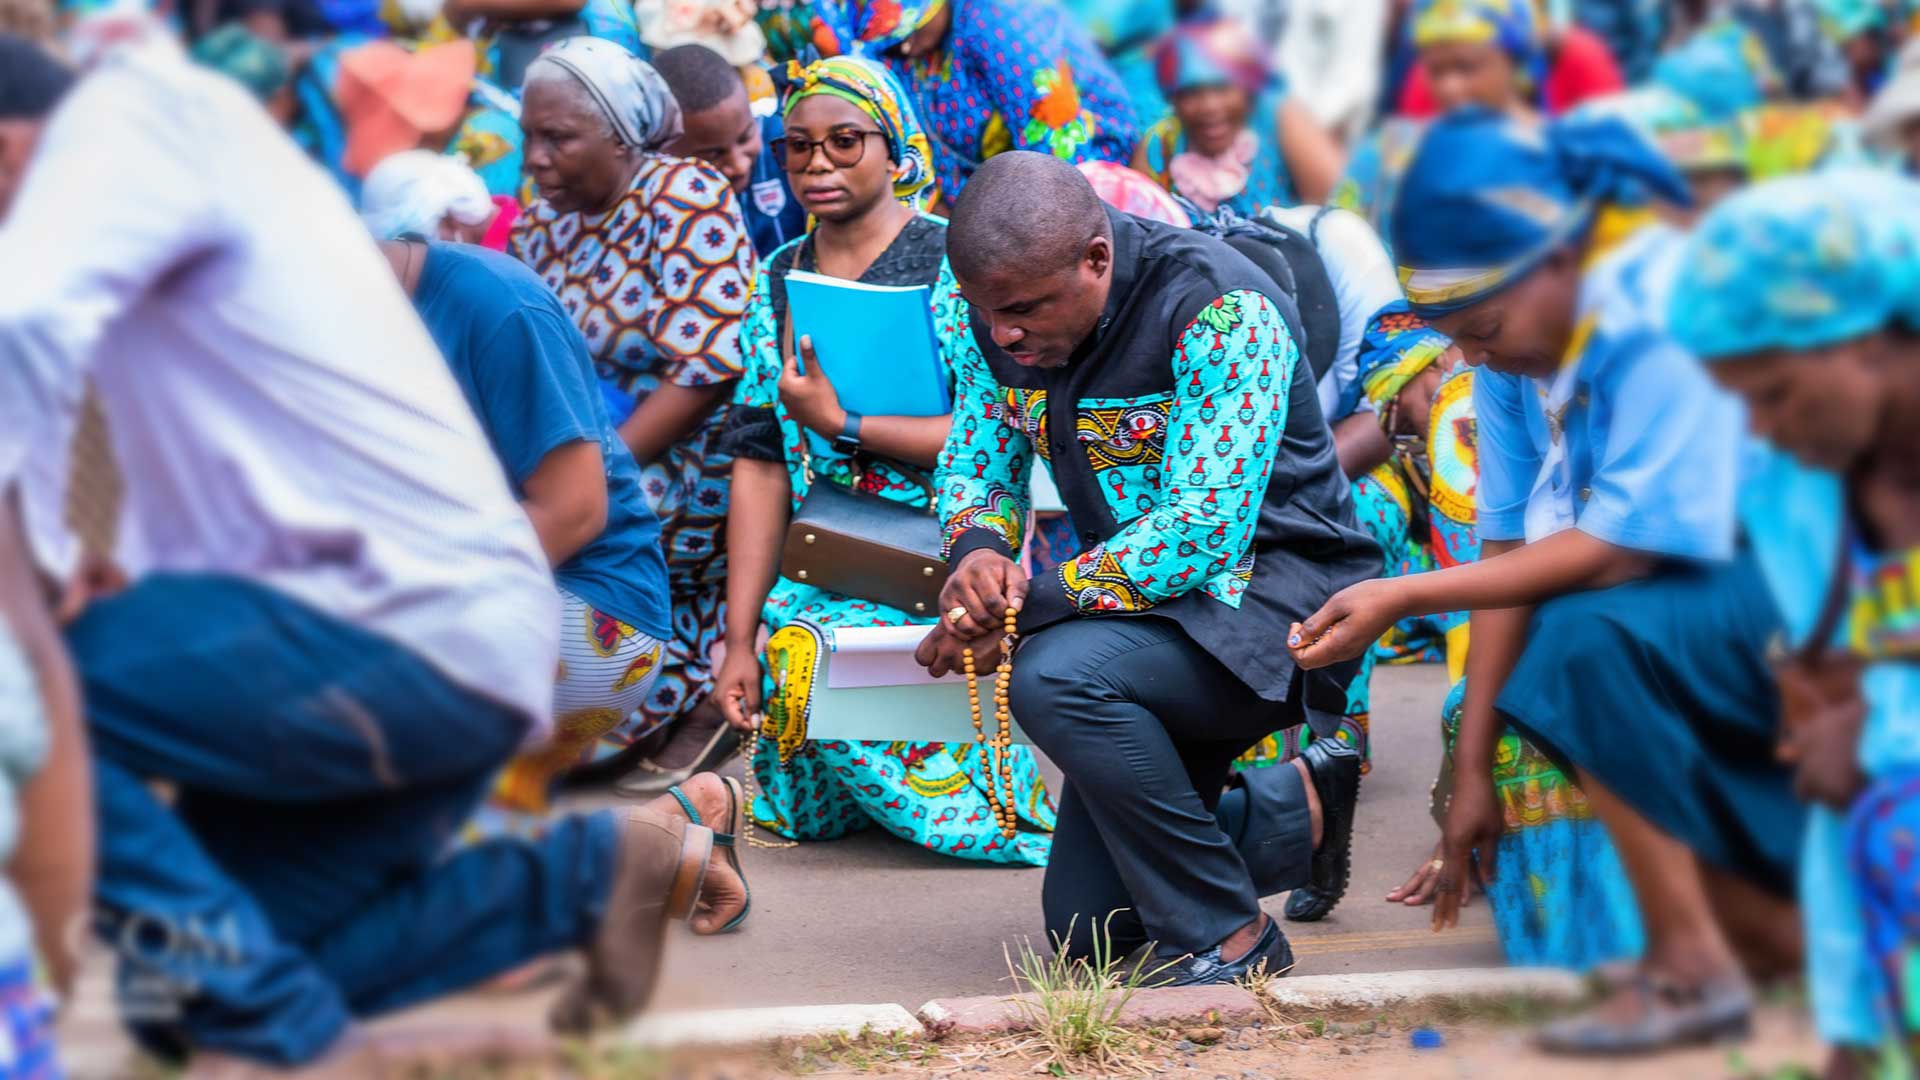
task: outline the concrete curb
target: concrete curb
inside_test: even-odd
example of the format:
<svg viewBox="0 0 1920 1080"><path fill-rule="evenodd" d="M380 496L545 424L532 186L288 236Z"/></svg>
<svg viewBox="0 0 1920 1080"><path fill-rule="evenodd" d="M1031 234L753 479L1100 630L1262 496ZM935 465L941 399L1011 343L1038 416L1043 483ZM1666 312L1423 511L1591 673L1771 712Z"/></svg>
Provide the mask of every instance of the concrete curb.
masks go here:
<svg viewBox="0 0 1920 1080"><path fill-rule="evenodd" d="M621 1043L651 1049L690 1047L734 1047L776 1042L782 1039L839 1035L856 1036L864 1032L916 1036L923 1034L922 1024L900 1005L888 1003L781 1007L712 1011L655 1012L634 1021L618 1036Z"/></svg>
<svg viewBox="0 0 1920 1080"><path fill-rule="evenodd" d="M1313 1010L1379 1006L1439 998L1520 996L1564 1002L1581 996L1585 983L1579 975L1568 970L1537 968L1487 968L1402 971L1387 973L1303 976L1281 980L1272 985L1271 996L1282 1006Z"/></svg>

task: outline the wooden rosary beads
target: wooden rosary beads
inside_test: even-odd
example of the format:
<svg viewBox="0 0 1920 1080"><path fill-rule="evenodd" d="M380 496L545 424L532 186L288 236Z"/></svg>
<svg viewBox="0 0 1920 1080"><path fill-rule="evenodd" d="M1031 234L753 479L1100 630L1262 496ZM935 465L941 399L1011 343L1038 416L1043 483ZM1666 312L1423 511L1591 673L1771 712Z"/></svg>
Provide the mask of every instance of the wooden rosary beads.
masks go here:
<svg viewBox="0 0 1920 1080"><path fill-rule="evenodd" d="M798 842L783 840L768 840L756 835L755 820L756 790L758 786L755 769L761 729L757 726L743 738L739 752L745 763L743 791L745 799L743 810L743 824L744 838L750 847L768 849L782 849L799 847Z"/></svg>
<svg viewBox="0 0 1920 1080"><path fill-rule="evenodd" d="M1018 823L1011 759L1011 716L1008 701L1012 649L1016 635L1017 610L1009 606L1005 614L1004 632L994 694L996 732L990 740L984 726L973 650L969 646L963 649L962 659L976 741L987 760L989 781L987 794L1003 837L1011 841L1017 835ZM993 782L997 773L1001 787L997 789Z"/></svg>

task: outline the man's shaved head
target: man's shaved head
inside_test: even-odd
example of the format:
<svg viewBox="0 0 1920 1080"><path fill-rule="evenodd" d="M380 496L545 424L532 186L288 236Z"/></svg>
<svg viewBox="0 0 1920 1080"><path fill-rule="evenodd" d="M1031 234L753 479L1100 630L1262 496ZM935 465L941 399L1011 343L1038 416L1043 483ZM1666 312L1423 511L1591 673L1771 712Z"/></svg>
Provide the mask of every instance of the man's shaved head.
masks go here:
<svg viewBox="0 0 1920 1080"><path fill-rule="evenodd" d="M1096 236L1112 236L1104 205L1084 176L1070 164L1051 155L1018 150L991 157L974 172L952 210L947 252L955 274L962 277L981 277L1011 266L1044 271L1066 267L1083 255L1088 241Z"/></svg>
<svg viewBox="0 0 1920 1080"><path fill-rule="evenodd" d="M974 307L973 318L1001 349L1022 365L1053 368L1067 363L1099 322L1112 283L1113 231L1107 210L1086 179L1072 165L1048 155L1031 152L1008 152L989 159L974 173L954 206L947 238L948 260L965 296Z"/></svg>

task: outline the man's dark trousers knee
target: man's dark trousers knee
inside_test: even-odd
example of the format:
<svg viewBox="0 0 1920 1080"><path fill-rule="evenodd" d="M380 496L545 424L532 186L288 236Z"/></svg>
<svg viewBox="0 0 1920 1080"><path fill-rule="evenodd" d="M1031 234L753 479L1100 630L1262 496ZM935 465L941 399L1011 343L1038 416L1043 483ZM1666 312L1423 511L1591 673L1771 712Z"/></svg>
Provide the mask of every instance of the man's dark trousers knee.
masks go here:
<svg viewBox="0 0 1920 1080"><path fill-rule="evenodd" d="M1256 823L1284 837L1230 837L1215 812L1235 759L1269 733L1304 721L1299 702L1266 702L1170 620L1142 617L1074 619L1040 630L1018 648L1013 665L1010 705L1025 733L1067 776L1042 898L1048 928L1071 956L1091 956L1096 933L1109 929L1117 956L1151 940L1166 959L1209 949L1259 916L1258 898L1241 850L1265 850L1298 866L1292 877L1304 882L1312 846L1303 791L1291 819ZM1289 766L1275 779L1299 787L1296 770Z"/></svg>

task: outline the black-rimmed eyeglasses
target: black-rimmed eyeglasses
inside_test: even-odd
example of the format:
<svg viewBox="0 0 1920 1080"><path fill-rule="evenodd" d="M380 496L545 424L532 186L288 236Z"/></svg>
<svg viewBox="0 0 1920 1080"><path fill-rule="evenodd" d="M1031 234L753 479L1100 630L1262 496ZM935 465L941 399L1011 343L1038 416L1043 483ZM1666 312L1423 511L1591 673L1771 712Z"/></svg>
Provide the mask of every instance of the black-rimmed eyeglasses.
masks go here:
<svg viewBox="0 0 1920 1080"><path fill-rule="evenodd" d="M847 128L830 132L825 138L816 140L797 135L788 135L776 140L776 148L780 154L783 166L788 172L802 172L811 164L815 148L822 148L829 163L840 168L852 167L861 161L869 137L885 138L884 133L876 130L862 130Z"/></svg>

